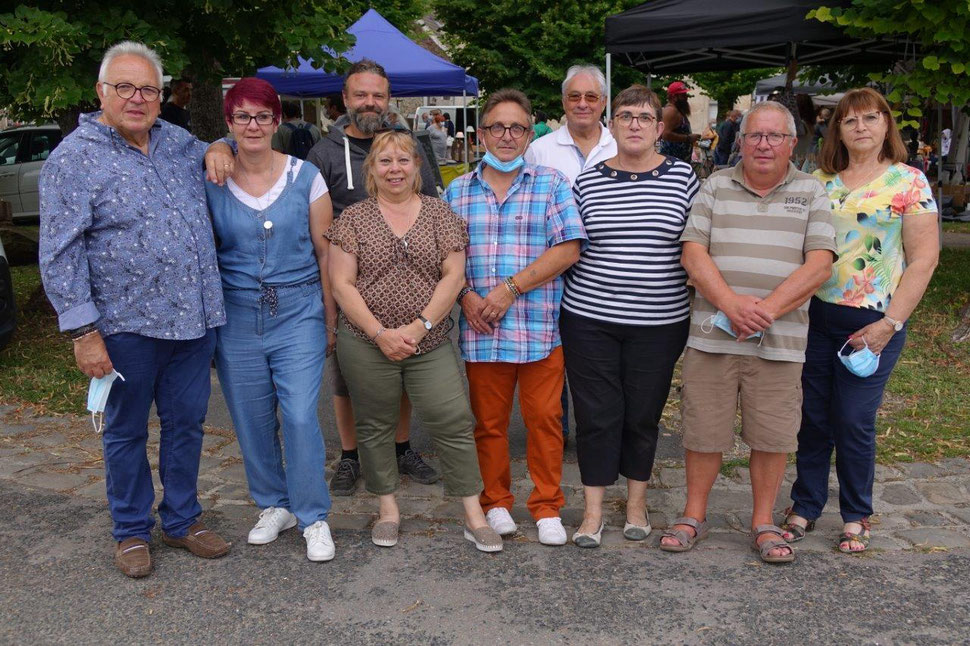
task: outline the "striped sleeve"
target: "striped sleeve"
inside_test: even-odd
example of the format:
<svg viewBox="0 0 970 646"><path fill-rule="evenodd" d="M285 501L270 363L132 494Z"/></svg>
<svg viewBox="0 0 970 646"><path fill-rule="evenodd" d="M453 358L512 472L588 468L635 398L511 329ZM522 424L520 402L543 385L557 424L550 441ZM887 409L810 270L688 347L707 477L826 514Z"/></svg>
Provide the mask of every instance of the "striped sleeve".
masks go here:
<svg viewBox="0 0 970 646"><path fill-rule="evenodd" d="M696 242L706 247L710 246L714 197L714 179L709 179L698 191L696 187L696 177L694 177L694 189L696 197L692 196L693 201L687 223L683 233L680 238L681 242Z"/></svg>
<svg viewBox="0 0 970 646"><path fill-rule="evenodd" d="M835 241L835 230L832 222L831 207L831 201L821 182L817 181L811 204L803 247L804 252L816 250L828 250L837 255L837 247Z"/></svg>

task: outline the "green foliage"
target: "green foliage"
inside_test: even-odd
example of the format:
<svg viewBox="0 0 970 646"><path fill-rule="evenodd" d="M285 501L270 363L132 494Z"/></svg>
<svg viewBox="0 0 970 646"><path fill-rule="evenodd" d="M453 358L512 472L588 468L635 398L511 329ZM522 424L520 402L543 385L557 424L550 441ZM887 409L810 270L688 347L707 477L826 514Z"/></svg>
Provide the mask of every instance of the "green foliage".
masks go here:
<svg viewBox="0 0 970 646"><path fill-rule="evenodd" d="M916 121L921 115L917 108L930 100L962 106L970 105L970 70L967 62L970 58L970 42L966 35L970 26L970 2L959 0L940 2L933 0L853 0L852 6L845 8L823 6L808 13L808 17L833 24L843 29L847 34L860 38L887 37L905 38L918 45L919 52L916 60L903 63L891 72L869 75L872 80L892 87L887 97L892 104L909 118L901 123L918 125Z"/></svg>
<svg viewBox="0 0 970 646"><path fill-rule="evenodd" d="M626 10L640 4L640 0L567 0L563 1L541 0L526 3L519 0L496 0L489 2L474 0L431 0L435 16L444 23L447 41L455 62L468 68L470 73L478 78L483 88L493 91L505 87L513 87L526 92L535 107L557 116L561 114L561 83L569 66L578 63L593 64L603 68L605 59L603 33L606 16ZM642 73L626 66L615 66L613 72L613 88L623 88L635 82L645 83Z"/></svg>
<svg viewBox="0 0 970 646"><path fill-rule="evenodd" d="M387 0L377 3L352 0L337 3L318 0L291 0L285 4L223 0L176 0L162 4L131 0L115 0L106 3L95 0L36 0L31 6L21 5L0 16L0 69L4 70L4 83L0 85L0 106L6 106L13 117L24 119L55 119L61 113L95 101L94 87L101 55L111 45L126 39L143 42L157 50L163 59L165 73L177 76L187 72L201 82L216 82L224 76L251 75L259 66L295 63L297 56L314 59L316 64L332 71L347 64L319 54L322 45L344 52L354 41L345 30L373 5L391 22L405 27L418 17L428 0Z"/></svg>
<svg viewBox="0 0 970 646"><path fill-rule="evenodd" d="M706 72L692 74L691 79L713 100L717 101L719 117L723 117L727 111L731 110L739 97L750 94L754 91L757 81L779 74L784 70L777 68L761 68L732 71Z"/></svg>

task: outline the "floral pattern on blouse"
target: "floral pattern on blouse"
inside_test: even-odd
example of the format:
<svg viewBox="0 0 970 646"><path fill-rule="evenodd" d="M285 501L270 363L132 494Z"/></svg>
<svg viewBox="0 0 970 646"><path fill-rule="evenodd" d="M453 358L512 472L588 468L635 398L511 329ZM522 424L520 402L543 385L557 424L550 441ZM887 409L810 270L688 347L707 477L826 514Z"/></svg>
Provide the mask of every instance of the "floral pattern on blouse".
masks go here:
<svg viewBox="0 0 970 646"><path fill-rule="evenodd" d="M838 175L816 171L815 175L821 180L831 200L832 218L836 231L838 258L834 264L832 276L816 293L817 298L834 304L885 311L898 285L906 265L902 237L903 216L936 213L937 209L930 184L922 172L905 164L897 163L892 165L880 176L863 186L851 191L846 188Z"/></svg>

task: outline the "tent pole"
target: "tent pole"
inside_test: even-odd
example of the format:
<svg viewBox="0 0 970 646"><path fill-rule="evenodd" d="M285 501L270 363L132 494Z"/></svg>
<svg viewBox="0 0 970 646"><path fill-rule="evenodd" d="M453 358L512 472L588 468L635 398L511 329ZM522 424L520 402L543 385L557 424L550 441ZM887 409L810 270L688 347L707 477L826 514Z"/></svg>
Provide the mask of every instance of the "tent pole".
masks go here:
<svg viewBox="0 0 970 646"><path fill-rule="evenodd" d="M607 115L612 114L611 109L611 68L611 53L606 53L605 61L606 71L606 99L607 97L606 106L606 111Z"/></svg>
<svg viewBox="0 0 970 646"><path fill-rule="evenodd" d="M465 89L463 89L462 97L463 101L462 104L464 129L467 129L467 94ZM468 141L467 132L463 133L464 163L466 167L466 171L467 173L468 161ZM457 121L457 114L456 119Z"/></svg>

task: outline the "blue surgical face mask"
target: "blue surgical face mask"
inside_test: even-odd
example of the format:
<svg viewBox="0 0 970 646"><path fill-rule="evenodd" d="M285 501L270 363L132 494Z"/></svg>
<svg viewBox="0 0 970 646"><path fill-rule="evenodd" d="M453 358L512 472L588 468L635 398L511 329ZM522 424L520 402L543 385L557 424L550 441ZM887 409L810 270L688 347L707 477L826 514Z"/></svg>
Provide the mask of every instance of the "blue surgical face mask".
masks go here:
<svg viewBox="0 0 970 646"><path fill-rule="evenodd" d="M104 424L104 412L106 404L113 383L118 377L124 382L124 377L119 373L113 370L112 372L100 378L92 378L89 387L87 403L87 409L92 413L92 423L96 432L101 434Z"/></svg>
<svg viewBox="0 0 970 646"><path fill-rule="evenodd" d="M847 355L842 354L849 342L847 341L838 352L837 356L849 372L861 378L866 378L872 375L877 371L879 364L880 356L872 352L869 348L863 336L862 340L866 346L862 349L857 350Z"/></svg>
<svg viewBox="0 0 970 646"><path fill-rule="evenodd" d="M729 318L722 311L718 310L716 314L712 315L702 322L700 326L703 333L708 334L716 327L726 332L733 337L738 337L732 328L732 324ZM758 331L746 338L752 339L760 337L759 347L764 340L762 331Z"/></svg>
<svg viewBox="0 0 970 646"><path fill-rule="evenodd" d="M510 161L504 162L500 160L494 155L486 149L486 153L483 157L483 162L488 165L501 172L510 172L518 170L524 163L524 155L519 155Z"/></svg>

